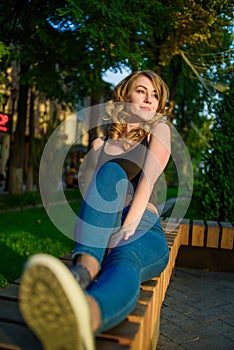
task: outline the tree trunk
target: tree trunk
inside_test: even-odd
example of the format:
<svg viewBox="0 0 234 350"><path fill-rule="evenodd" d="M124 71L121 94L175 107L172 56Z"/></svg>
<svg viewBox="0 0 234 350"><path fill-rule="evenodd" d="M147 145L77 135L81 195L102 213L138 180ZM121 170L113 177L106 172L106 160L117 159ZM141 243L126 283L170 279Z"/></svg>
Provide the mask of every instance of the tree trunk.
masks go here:
<svg viewBox="0 0 234 350"><path fill-rule="evenodd" d="M95 128L91 128L88 132L89 136L89 143L88 148L90 151L91 147L93 140L97 138L98 136L98 129L96 126ZM101 97L97 94L98 95L93 95L91 98L91 106L94 106L99 104L100 102Z"/></svg>
<svg viewBox="0 0 234 350"><path fill-rule="evenodd" d="M33 191L34 179L33 175L34 165L34 151L33 153L34 147L34 104L35 94L33 90L31 90L30 102L29 121L29 130L28 149L28 161L26 165L26 191L30 192Z"/></svg>
<svg viewBox="0 0 234 350"><path fill-rule="evenodd" d="M25 133L27 114L28 85L20 85L19 88L18 113L18 116L16 128L13 139L10 156L10 162L9 185L8 190L10 194L18 194L22 193L23 189L23 175L24 171L25 149ZM22 64L21 69L21 77L28 71L29 67Z"/></svg>
<svg viewBox="0 0 234 350"><path fill-rule="evenodd" d="M182 59L179 55L175 57L174 57L172 61L171 60L172 71L174 72L170 88L170 103L171 113L169 116L171 119L171 121L174 117L173 112L175 107L176 101L176 95L179 79L180 74L182 69Z"/></svg>

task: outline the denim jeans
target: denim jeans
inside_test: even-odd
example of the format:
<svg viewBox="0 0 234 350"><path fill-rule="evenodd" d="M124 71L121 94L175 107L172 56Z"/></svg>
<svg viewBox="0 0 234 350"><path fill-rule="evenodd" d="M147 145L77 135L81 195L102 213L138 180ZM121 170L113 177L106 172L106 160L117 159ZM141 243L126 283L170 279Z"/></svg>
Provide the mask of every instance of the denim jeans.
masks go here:
<svg viewBox="0 0 234 350"><path fill-rule="evenodd" d="M86 292L90 295L98 302L101 312L101 324L97 334L118 324L125 319L127 315L131 312L136 304L139 297L140 288L140 284L158 275L163 271L167 264L169 255L168 245L160 223L159 217L154 213L148 210L145 211L134 235L127 240L110 250L106 249L111 235L119 229L130 207L124 207L126 192L127 194L128 180L126 174L118 164L113 162L108 162L99 169L91 183L87 191L82 204L75 230L76 240L76 245L73 258L80 254L88 254L94 257L98 260L100 267L100 273L96 282L92 284L88 287Z"/></svg>

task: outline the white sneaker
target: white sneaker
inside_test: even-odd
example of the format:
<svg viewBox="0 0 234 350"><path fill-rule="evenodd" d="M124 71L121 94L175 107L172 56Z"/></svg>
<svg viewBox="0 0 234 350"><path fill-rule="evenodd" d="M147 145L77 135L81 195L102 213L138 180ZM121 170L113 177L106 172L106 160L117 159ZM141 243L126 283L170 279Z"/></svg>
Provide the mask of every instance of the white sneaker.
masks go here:
<svg viewBox="0 0 234 350"><path fill-rule="evenodd" d="M88 303L85 294L68 269L60 260L52 256L45 254L36 254L28 260L25 271L22 276L22 281L19 294L20 309L26 322L38 337L42 343L45 350L95 350L94 339L91 327L90 312Z"/></svg>

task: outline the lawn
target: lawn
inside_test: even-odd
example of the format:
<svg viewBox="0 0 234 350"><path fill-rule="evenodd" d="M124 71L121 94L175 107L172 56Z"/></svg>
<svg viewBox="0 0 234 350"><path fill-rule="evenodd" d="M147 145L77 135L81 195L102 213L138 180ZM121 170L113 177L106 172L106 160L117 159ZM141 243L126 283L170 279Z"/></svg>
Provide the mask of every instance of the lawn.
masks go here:
<svg viewBox="0 0 234 350"><path fill-rule="evenodd" d="M1 208L5 208L0 213L1 230L0 231L0 288L9 284L21 275L23 267L28 257L36 253L48 253L58 257L70 251L74 248L74 241L61 233L50 220L44 208L36 206L41 203L39 193L30 194L26 193L19 196L0 195ZM70 198L72 210L77 214L80 204L80 197L77 198L77 191L66 191L65 195ZM16 209L16 202L19 208L27 207L27 209ZM76 203L74 201L76 197Z"/></svg>
<svg viewBox="0 0 234 350"><path fill-rule="evenodd" d="M0 195L0 212L3 211L15 208L19 208L23 209L28 207L31 206L41 205L42 203L41 197L39 191L35 191L33 192L25 192L19 195L12 195L4 194ZM71 201L80 200L80 194L78 190L74 190L70 189L72 190L65 190L65 195L68 201Z"/></svg>

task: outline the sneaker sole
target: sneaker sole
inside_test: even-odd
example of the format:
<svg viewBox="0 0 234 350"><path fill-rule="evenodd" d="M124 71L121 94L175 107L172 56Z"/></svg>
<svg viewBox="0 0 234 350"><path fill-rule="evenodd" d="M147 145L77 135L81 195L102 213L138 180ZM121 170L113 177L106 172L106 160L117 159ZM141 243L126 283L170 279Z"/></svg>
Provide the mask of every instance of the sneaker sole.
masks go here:
<svg viewBox="0 0 234 350"><path fill-rule="evenodd" d="M59 260L47 254L37 254L29 259L22 277L22 281L19 293L19 304L24 320L32 330L38 337L46 350L94 350L94 340L91 328L90 312L88 303L85 294L65 265Z"/></svg>

